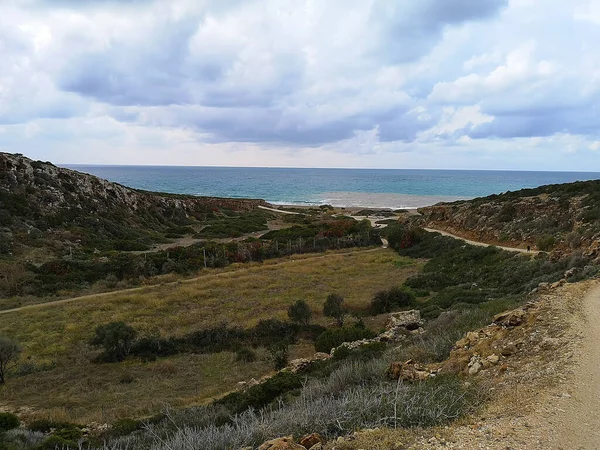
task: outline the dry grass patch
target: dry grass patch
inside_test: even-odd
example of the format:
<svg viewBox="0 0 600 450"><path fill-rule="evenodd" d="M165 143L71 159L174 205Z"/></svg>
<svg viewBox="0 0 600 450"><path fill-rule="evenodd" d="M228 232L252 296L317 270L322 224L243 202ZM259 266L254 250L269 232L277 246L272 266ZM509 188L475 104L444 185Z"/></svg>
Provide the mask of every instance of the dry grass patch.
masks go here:
<svg viewBox="0 0 600 450"><path fill-rule="evenodd" d="M406 265L396 263L403 259L387 248L329 253L325 255L301 255L292 260L282 260L208 273L197 279L145 288L135 292L113 293L67 303L48 305L0 315L0 335L7 335L19 341L25 349L24 356L37 364L55 361L57 366L52 370L10 379L7 385L0 393L3 401L14 407L28 406L51 415L67 416L74 421L109 420L125 416L142 416L161 410L165 405L184 406L201 403L235 388L237 382L264 375L272 368L265 356L252 364L237 363L230 353L211 355L182 355L149 363L130 361L119 364L90 364L90 350L83 343L88 341L97 326L113 321L124 321L142 333L159 332L166 336L178 335L220 323L249 327L266 318L286 319L288 306L299 299L304 299L312 308L314 321L324 324L328 321L320 312L327 293L337 292L344 296L348 305L355 309L366 307L375 292L400 284L409 276L420 270L420 264ZM303 356L313 351L310 344L300 343L291 350L291 357Z"/></svg>

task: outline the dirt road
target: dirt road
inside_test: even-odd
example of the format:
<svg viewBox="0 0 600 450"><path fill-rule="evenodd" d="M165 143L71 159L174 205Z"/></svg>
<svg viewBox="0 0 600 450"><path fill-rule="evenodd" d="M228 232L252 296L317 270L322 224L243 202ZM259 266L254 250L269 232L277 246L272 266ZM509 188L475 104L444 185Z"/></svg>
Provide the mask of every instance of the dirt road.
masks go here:
<svg viewBox="0 0 600 450"><path fill-rule="evenodd" d="M560 449L568 450L595 450L600 449L600 326L600 284L586 294L583 305L583 318L578 325L583 336L583 341L575 353L576 366L570 386L570 396L561 406L562 411L559 417L557 436Z"/></svg>
<svg viewBox="0 0 600 450"><path fill-rule="evenodd" d="M435 229L427 228L423 228L427 231L432 232L436 232L446 236L461 240L469 244L477 246L492 246L493 244L486 243L475 241L469 240L465 238L455 235L445 231ZM532 250L528 251L527 249L501 246L495 245L499 248L507 251L524 253L534 255L540 252L536 250Z"/></svg>

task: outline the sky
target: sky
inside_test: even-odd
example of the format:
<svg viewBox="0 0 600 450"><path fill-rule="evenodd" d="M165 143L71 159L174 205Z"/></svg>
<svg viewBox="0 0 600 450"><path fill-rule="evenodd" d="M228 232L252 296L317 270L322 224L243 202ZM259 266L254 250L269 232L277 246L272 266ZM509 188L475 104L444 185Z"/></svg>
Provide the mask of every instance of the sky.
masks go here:
<svg viewBox="0 0 600 450"><path fill-rule="evenodd" d="M320 167L490 169L600 171L600 0L62 0L0 0L0 150L63 164L115 164Z"/></svg>

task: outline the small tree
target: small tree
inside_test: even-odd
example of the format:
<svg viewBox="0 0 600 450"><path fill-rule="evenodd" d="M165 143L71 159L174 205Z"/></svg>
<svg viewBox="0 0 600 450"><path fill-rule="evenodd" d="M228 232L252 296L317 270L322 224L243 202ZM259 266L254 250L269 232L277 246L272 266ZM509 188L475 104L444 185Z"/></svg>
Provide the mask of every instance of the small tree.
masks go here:
<svg viewBox="0 0 600 450"><path fill-rule="evenodd" d="M95 329L95 336L91 339L91 344L97 346L104 348L103 360L109 362L116 362L123 361L129 354L137 336L137 332L131 327L123 322L112 322L108 324L99 326Z"/></svg>
<svg viewBox="0 0 600 450"><path fill-rule="evenodd" d="M22 350L18 343L7 337L0 336L0 384L4 384L6 375L11 369L15 367L17 363Z"/></svg>
<svg viewBox="0 0 600 450"><path fill-rule="evenodd" d="M289 355L289 345L288 341L284 340L276 344L271 346L269 349L271 355L271 359L274 365L274 370L280 370L286 367L288 363Z"/></svg>
<svg viewBox="0 0 600 450"><path fill-rule="evenodd" d="M325 316L334 318L337 322L340 327L342 327L344 323L344 317L347 311L344 305L344 299L341 295L334 293L328 294L328 296L323 306L323 313Z"/></svg>
<svg viewBox="0 0 600 450"><path fill-rule="evenodd" d="M312 313L308 304L303 300L298 300L288 308L288 318L292 321L302 325L308 326L310 324Z"/></svg>

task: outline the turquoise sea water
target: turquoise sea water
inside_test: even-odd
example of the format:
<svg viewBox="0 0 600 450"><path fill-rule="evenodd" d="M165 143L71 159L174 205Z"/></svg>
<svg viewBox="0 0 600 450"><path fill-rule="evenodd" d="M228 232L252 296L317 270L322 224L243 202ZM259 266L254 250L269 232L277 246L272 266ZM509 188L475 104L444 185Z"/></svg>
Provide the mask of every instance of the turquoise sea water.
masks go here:
<svg viewBox="0 0 600 450"><path fill-rule="evenodd" d="M302 205L327 203L336 206L347 206L399 208L411 208L433 204L442 201L471 198L543 185L593 179L600 179L600 173L487 171L423 170L383 169L319 169L273 168L197 167L122 166L86 166L79 165L67 167L83 172L89 173L130 187L161 192L239 198L261 198L275 204L295 204Z"/></svg>

